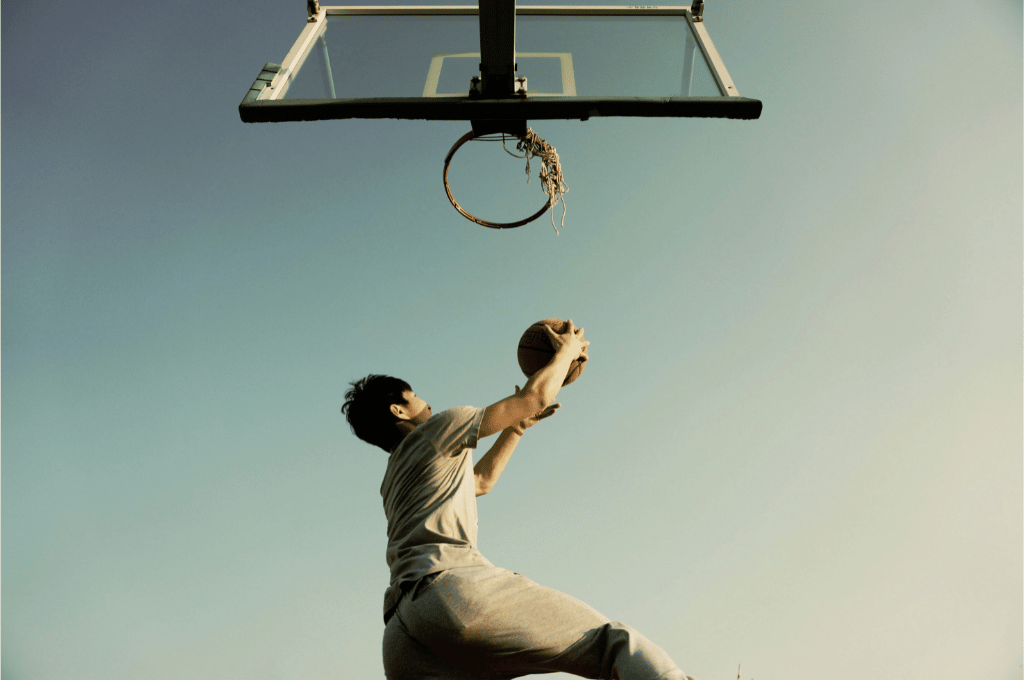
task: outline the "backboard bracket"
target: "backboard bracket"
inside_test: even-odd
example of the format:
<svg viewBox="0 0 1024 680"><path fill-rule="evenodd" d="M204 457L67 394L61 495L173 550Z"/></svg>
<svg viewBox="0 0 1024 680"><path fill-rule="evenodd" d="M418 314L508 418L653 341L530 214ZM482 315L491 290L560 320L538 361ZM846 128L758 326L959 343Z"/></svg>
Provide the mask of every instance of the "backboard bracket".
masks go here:
<svg viewBox="0 0 1024 680"><path fill-rule="evenodd" d="M265 88L269 87L274 77L280 72L281 66L278 64L267 62L263 68L243 100L242 105L249 104L256 101Z"/></svg>
<svg viewBox="0 0 1024 680"><path fill-rule="evenodd" d="M520 139L526 136L527 125L527 121L518 119L514 120L495 120L486 119L482 120L471 120L471 124L475 137L480 137L488 134L505 133Z"/></svg>

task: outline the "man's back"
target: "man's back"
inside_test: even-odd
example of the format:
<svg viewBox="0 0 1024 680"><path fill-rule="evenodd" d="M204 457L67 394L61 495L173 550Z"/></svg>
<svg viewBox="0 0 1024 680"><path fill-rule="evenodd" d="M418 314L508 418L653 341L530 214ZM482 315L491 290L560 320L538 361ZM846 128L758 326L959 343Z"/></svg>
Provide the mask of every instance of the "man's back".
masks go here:
<svg viewBox="0 0 1024 680"><path fill-rule="evenodd" d="M403 584L411 584L429 574L457 567L491 565L477 549L477 513L471 451L477 444L477 434L484 409L458 407L434 415L406 437L390 456L381 491L388 527L387 562L391 570L391 579L384 605L385 617L401 597Z"/></svg>

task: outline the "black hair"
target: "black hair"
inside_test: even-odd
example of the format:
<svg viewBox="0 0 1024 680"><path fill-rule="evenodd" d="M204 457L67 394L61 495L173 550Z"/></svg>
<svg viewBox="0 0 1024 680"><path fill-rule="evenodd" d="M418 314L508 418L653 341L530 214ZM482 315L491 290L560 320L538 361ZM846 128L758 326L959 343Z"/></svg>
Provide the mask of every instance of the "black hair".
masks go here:
<svg viewBox="0 0 1024 680"><path fill-rule="evenodd" d="M341 408L354 434L364 441L379 447L390 453L403 438L403 433L398 426L399 419L390 412L391 404L406 404L404 392L412 390L409 384L403 380L391 376L372 374L351 383L351 388L345 394L346 401Z"/></svg>

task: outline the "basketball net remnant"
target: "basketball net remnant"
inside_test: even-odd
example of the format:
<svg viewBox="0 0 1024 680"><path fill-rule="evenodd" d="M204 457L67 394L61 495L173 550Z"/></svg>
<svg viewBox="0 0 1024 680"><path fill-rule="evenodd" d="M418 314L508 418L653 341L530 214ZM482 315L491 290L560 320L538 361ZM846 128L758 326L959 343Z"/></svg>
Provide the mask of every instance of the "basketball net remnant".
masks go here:
<svg viewBox="0 0 1024 680"><path fill-rule="evenodd" d="M541 166L539 177L543 185L542 189L548 198L543 207L533 215L523 220L509 223L495 223L475 217L463 209L454 198L449 185L448 174L451 159L461 146L470 140L497 141L498 137L491 135L478 136L472 130L457 141L446 156L443 175L445 190L450 201L459 213L468 219L486 227L500 229L519 227L535 220L546 211L551 211L551 222L557 236L559 232L555 225L553 211L555 204L561 201L563 208L561 224L563 228L566 210L564 195L569 190L564 180L558 155L556 149L538 136L531 128L527 128L525 135L519 138L516 149L524 155L514 154L505 147L505 133L500 138L506 151L517 158L526 158L526 167L527 183L531 181L531 157L541 158Z"/></svg>

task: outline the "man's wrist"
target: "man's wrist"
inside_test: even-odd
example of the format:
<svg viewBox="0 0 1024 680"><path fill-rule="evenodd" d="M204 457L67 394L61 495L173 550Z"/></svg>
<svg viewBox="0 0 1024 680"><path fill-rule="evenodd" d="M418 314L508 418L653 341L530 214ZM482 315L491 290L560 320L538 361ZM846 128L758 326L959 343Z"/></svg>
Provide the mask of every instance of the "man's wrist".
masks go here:
<svg viewBox="0 0 1024 680"><path fill-rule="evenodd" d="M522 437L525 433L525 428L521 428L516 426L508 427L510 431L520 437Z"/></svg>
<svg viewBox="0 0 1024 680"><path fill-rule="evenodd" d="M555 353L557 355L568 355L574 360L580 355L581 349L577 347L575 348L572 347L567 343L558 348Z"/></svg>

